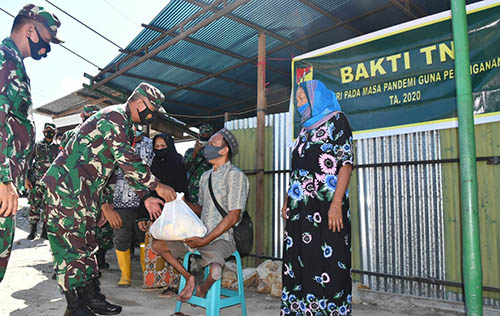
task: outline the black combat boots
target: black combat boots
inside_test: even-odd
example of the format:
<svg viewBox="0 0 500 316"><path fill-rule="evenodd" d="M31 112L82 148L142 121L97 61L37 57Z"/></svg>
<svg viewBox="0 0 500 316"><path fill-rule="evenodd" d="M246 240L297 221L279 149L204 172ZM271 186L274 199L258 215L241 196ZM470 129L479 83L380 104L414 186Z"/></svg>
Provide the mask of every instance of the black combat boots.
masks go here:
<svg viewBox="0 0 500 316"><path fill-rule="evenodd" d="M67 308L63 316L97 316L87 307L85 302L79 294L77 290L78 289L74 289L69 291L64 292L66 298L67 304Z"/></svg>
<svg viewBox="0 0 500 316"><path fill-rule="evenodd" d="M101 248L97 251L96 255L98 266L101 269L108 269L110 265L106 262L105 258L106 250Z"/></svg>
<svg viewBox="0 0 500 316"><path fill-rule="evenodd" d="M31 229L29 235L27 237L28 240L32 240L34 239L36 235L37 227L38 222L34 223L31 224Z"/></svg>
<svg viewBox="0 0 500 316"><path fill-rule="evenodd" d="M88 308L92 311L97 314L104 315L115 315L121 313L123 307L116 305L112 304L107 301L105 296L101 293L100 288L100 283L98 277L86 283L88 284L82 289L83 293L82 294L85 298L86 303Z"/></svg>
<svg viewBox="0 0 500 316"><path fill-rule="evenodd" d="M47 239L48 239L47 232L47 225L45 221L42 227L42 231L40 235L40 238Z"/></svg>

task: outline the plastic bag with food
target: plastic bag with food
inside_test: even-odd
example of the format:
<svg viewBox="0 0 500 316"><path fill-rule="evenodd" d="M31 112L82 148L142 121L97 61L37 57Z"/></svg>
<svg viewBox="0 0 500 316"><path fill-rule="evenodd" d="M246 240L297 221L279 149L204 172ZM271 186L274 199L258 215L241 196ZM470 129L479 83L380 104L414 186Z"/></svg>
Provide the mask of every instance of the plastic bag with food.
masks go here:
<svg viewBox="0 0 500 316"><path fill-rule="evenodd" d="M192 237L201 237L205 236L207 229L201 220L182 199L185 193L177 193L177 197L176 200L164 204L162 213L151 226L149 230L151 234L155 239L171 241L177 241Z"/></svg>

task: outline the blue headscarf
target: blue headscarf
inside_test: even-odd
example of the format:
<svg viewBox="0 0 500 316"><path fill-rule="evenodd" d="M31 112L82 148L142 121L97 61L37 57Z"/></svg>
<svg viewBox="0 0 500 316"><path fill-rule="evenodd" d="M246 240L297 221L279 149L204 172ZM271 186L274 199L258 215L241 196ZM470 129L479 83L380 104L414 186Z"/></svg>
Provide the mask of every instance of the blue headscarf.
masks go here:
<svg viewBox="0 0 500 316"><path fill-rule="evenodd" d="M300 87L304 90L308 103L297 109L302 118L301 121L302 126L307 129L312 129L321 125L332 117L338 111L342 110L334 92L330 90L319 80L311 80L300 83Z"/></svg>

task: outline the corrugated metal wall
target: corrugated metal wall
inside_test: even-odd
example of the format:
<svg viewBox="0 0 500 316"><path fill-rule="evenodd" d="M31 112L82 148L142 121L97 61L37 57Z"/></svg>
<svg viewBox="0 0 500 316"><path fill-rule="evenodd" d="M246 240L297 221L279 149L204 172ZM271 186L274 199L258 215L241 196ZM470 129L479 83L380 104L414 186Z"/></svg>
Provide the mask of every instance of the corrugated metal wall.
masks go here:
<svg viewBox="0 0 500 316"><path fill-rule="evenodd" d="M440 164L420 165L357 168L358 195L359 235L352 238L360 237L360 270L385 273L393 275L439 279L444 281L445 275L443 226L443 211ZM356 164L359 165L440 159L439 132L433 131L358 140L356 144ZM363 276L360 281L375 290L437 298L445 298L444 287L417 282L370 276Z"/></svg>
<svg viewBox="0 0 500 316"><path fill-rule="evenodd" d="M266 237L264 240L264 253L270 256L273 252L273 248L276 238L282 239L275 235L273 227L275 219L275 210L273 206L273 198L274 194L273 185L273 179L271 174L265 174L264 178L265 194L265 199L264 203L265 209L264 223L255 223L255 217L256 195L255 189L256 177L254 173L246 174L249 180L250 190L248 200L247 209L254 222L254 228L258 225L263 228L263 232ZM234 164L244 171L254 171L256 164L256 118L245 119L227 122L226 127L232 130L239 142L239 153L233 159ZM265 143L265 159L264 170L273 170L273 147L274 149L273 138L272 122L267 116L266 120ZM248 266L254 266L256 262L254 258L248 257L244 259L244 264ZM254 248L251 253L255 253L255 243Z"/></svg>
<svg viewBox="0 0 500 316"><path fill-rule="evenodd" d="M284 201L289 179L289 172L283 172L274 174L266 174L265 179L266 193L270 193L266 198L266 220L269 220L270 230L268 236L272 236L271 243L264 248L269 250L266 255L277 257L282 257L283 234L284 224L282 220L280 211ZM265 170L290 170L290 157L291 153L290 148L286 145L286 113L266 115L266 159ZM235 157L234 163L243 170L255 170L255 136L252 136L248 139L237 138L245 143L239 147L246 147L250 155L240 154ZM240 133L241 129L251 129L255 133L257 122L255 117L244 119L230 121L226 123L226 127L236 133ZM249 175L250 182L255 186L255 175ZM255 202L255 191L250 198L253 204ZM244 156L254 156L252 158Z"/></svg>
<svg viewBox="0 0 500 316"><path fill-rule="evenodd" d="M353 172L350 185L352 236L353 269L403 276L461 282L461 250L458 163L435 163L386 166L373 166L373 164L445 159L458 157L457 149L456 129L452 129L355 140L356 155L355 163L358 167ZM500 267L500 223L498 219L500 207L500 172L500 166L487 166L484 162L478 163L481 221L481 236L484 282L485 286L500 287L499 271ZM280 215L289 179L288 172L266 174L265 181L266 188L265 255L281 258L282 252L283 222ZM354 274L353 278L360 281L375 290L433 298L463 301L461 290L420 282ZM266 116L266 161L265 170L290 170L290 149L286 144L287 119L285 113ZM255 170L255 138L256 118L228 121L225 125L236 133L243 151L233 161L243 170ZM500 155L500 122L476 126L476 135L485 135L478 138L477 156ZM499 294L486 293L485 304L500 306ZM255 203L255 192L251 192L249 207ZM253 191L255 183L255 176L249 175Z"/></svg>

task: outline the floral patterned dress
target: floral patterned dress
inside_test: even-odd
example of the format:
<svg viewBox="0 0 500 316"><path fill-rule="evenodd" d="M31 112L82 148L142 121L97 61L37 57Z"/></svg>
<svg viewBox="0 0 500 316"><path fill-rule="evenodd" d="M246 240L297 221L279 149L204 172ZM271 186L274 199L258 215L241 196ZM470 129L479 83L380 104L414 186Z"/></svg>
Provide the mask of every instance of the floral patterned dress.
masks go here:
<svg viewBox="0 0 500 316"><path fill-rule="evenodd" d="M292 156L292 169L288 194L288 204L285 234L283 261L283 285L281 315L309 316L332 315L351 315L351 270L350 211L347 191L343 199L342 209L344 229L340 232L332 232L328 227L328 210L336 189L339 170L344 164L353 164L352 141L352 133L345 113L337 112L332 118L319 127L310 130L302 129L293 149Z"/></svg>

